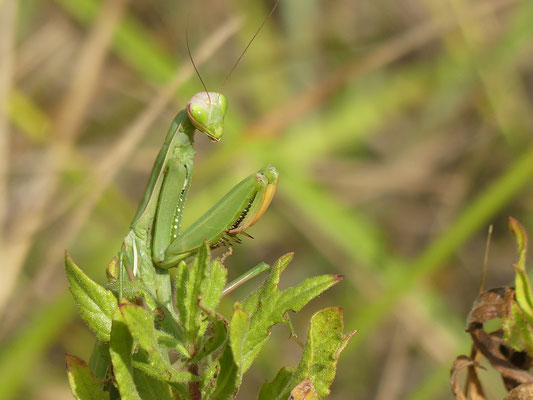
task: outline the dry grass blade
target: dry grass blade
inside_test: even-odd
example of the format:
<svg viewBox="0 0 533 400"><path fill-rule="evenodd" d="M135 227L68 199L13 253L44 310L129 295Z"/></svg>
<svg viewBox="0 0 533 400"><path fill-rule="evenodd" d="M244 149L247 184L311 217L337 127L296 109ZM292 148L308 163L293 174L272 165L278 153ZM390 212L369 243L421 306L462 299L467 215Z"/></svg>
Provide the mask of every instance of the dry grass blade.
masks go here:
<svg viewBox="0 0 533 400"><path fill-rule="evenodd" d="M13 71L15 30L16 0L5 0L0 3L0 258L0 262L4 269L8 269L7 248L7 244L5 240L6 219L7 211L7 183L8 167L9 125L7 113L7 104L12 85ZM0 300L3 292L0 286Z"/></svg>
<svg viewBox="0 0 533 400"><path fill-rule="evenodd" d="M381 378L377 386L377 393L375 397L376 400L392 400L400 398L405 380L405 376L408 369L408 343L406 335L402 328L397 328L391 340L390 349L387 353L387 358L383 369Z"/></svg>
<svg viewBox="0 0 533 400"><path fill-rule="evenodd" d="M5 219L7 211L7 188L8 160L8 143L9 127L8 118L6 114L8 99L12 84L14 51L15 28L14 24L16 12L16 1L12 0L6 0L0 3L0 254L4 254L2 250L4 243L4 239Z"/></svg>
<svg viewBox="0 0 533 400"><path fill-rule="evenodd" d="M36 291L40 288L50 287L50 283L54 281L55 274L63 272L55 268L57 261L57 254L66 249L82 227L100 198L123 165L130 159L131 155L148 130L150 126L164 110L180 86L193 75L194 71L191 65L187 64L177 72L174 78L166 86L161 89L154 99L145 109L121 134L115 145L110 147L107 153L99 163L97 168L81 190L84 194L86 187L90 188L88 195L83 197L83 201L74 211L69 220L58 233L56 240L47 249L42 267L31 291ZM198 51L195 58L198 63L202 63L208 60L241 26L241 18L232 18L211 34Z"/></svg>
<svg viewBox="0 0 533 400"><path fill-rule="evenodd" d="M121 18L126 4L126 0L114 0L105 3L100 14L81 50L75 69L75 75L62 100L55 126L56 135L46 153L44 164L39 166L40 174L36 184L39 195L34 203L34 207L28 212L20 214L13 224L14 232L10 232L10 242L8 243L7 262L0 292L0 314L2 313L13 289L21 268L32 243L33 237L40 229L45 219L48 208L60 182L60 174L66 162L86 113L91 99L95 89L105 57L109 48L114 30Z"/></svg>
<svg viewBox="0 0 533 400"><path fill-rule="evenodd" d="M76 139L80 132L80 126L84 120L89 108L90 102L98 87L96 83L99 79L114 31L123 14L128 0L114 0L106 2L106 7L102 9L100 16L92 27L91 32L77 60L75 68L75 74L69 85L68 89L62 99L55 122L54 130L57 138L63 143L71 144Z"/></svg>
<svg viewBox="0 0 533 400"><path fill-rule="evenodd" d="M437 38L447 31L457 28L458 22L454 16L446 16L438 20L432 20L422 24L400 36L390 40L361 60L356 59L340 68L325 79L319 84L295 96L252 124L247 130L258 136L273 136L281 134L286 128L325 102L345 85L348 81L369 73L392 62ZM516 3L519 0L500 0L489 3L483 3L477 7L473 7L469 16L472 19L478 19L495 14ZM286 110L291 110L290 114Z"/></svg>

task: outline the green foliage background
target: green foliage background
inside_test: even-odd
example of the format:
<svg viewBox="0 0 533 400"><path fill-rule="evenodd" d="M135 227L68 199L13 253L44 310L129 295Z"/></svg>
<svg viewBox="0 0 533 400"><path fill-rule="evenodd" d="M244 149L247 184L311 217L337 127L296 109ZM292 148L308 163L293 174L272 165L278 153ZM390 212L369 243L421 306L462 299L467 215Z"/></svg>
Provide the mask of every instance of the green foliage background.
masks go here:
<svg viewBox="0 0 533 400"><path fill-rule="evenodd" d="M277 195L267 215L250 231L256 240L245 240L227 261L232 279L262 260L271 263L289 250L297 253L281 284L290 285L316 274L342 273L346 280L296 315L295 326L303 340L309 317L321 307L343 305L347 331L360 329L341 357L331 399L449 399L448 369L457 354L469 351L463 321L478 290L487 228L493 222L495 231L489 261L488 287L512 283L515 246L505 224L511 214L533 233L532 202L533 58L533 2L526 0L361 0L281 0L280 6L252 46L224 89L229 105L224 139L216 144L198 137L194 180L186 211L186 226L238 180L270 162L281 170ZM0 399L70 399L63 355L65 351L88 359L94 340L78 316L67 290L62 263L65 248L93 279L104 283L104 267L118 249L134 213L156 153L173 116L202 85L191 73L184 39L187 25L193 53L215 38L223 42L196 57L208 89L218 90L235 60L272 6L272 1L70 0L0 0L0 205L2 276L0 283ZM246 377L239 399L254 398L264 379L271 380L282 365L294 366L301 352L283 327L274 329L273 338ZM503 396L500 382L488 373L482 373L495 399ZM172 89L172 78L183 69L190 71L177 91ZM233 301L245 295L256 281L232 294ZM221 29L229 26L230 35L224 39Z"/></svg>

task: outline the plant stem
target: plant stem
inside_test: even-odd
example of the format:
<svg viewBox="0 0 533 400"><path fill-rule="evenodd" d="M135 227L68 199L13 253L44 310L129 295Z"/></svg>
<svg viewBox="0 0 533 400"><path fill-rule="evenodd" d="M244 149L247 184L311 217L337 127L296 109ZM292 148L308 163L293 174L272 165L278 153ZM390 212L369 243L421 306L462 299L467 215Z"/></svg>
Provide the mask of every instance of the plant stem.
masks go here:
<svg viewBox="0 0 533 400"><path fill-rule="evenodd" d="M200 382L196 381L192 381L194 382L189 382L189 399L192 400L201 400L202 397L200 387ZM198 366L197 364L191 364L193 365L189 366L188 371L192 374L196 376L198 376L199 371Z"/></svg>

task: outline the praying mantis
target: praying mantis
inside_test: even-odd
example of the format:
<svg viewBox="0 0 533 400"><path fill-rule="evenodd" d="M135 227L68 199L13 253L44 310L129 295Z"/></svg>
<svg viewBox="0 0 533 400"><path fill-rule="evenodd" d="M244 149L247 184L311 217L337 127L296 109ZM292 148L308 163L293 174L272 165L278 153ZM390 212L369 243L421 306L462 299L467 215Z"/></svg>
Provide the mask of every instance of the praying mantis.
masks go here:
<svg viewBox="0 0 533 400"><path fill-rule="evenodd" d="M218 142L223 135L224 119L227 109L227 100L223 94L208 91L197 69L191 54L186 31L187 48L191 62L205 90L192 96L185 109L179 112L172 122L162 147L156 159L141 202L119 253L119 299L123 296L124 268L130 273L130 279L141 279L154 297L164 305L171 307L172 293L168 270L194 255L205 241L213 248L241 241L237 235L249 235L245 232L260 219L269 206L274 196L278 180L278 172L274 166L265 167L241 181L200 218L182 233L181 229L182 215L192 177L194 152L194 134L196 130L206 135L213 141ZM224 86L254 39L277 8L278 0L237 60L224 82ZM256 270L244 275L250 277L265 270L259 265Z"/></svg>
<svg viewBox="0 0 533 400"><path fill-rule="evenodd" d="M130 279L141 279L156 298L163 304L171 305L171 289L168 270L194 255L205 241L213 248L240 241L238 234L247 235L246 231L260 219L272 201L278 180L278 173L275 167L268 166L249 176L239 183L185 231L181 232L182 214L192 178L194 151L194 135L196 130L206 135L213 141L218 142L223 134L223 123L227 108L227 99L220 93L204 91L193 95L184 110L180 111L174 119L155 162L142 199L119 254L120 292L121 294L125 268L130 275Z"/></svg>

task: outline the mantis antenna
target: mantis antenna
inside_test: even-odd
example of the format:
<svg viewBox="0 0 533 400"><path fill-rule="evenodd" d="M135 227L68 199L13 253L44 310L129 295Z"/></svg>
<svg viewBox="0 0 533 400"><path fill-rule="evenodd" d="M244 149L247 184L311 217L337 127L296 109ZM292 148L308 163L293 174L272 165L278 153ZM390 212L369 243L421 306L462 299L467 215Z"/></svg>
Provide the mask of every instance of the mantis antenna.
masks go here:
<svg viewBox="0 0 533 400"><path fill-rule="evenodd" d="M270 12L252 37L240 55L226 77L220 89L221 93L226 84L229 80L232 74L238 65L250 46L262 29L266 23L271 17L279 4L280 0L277 0Z"/></svg>
<svg viewBox="0 0 533 400"><path fill-rule="evenodd" d="M189 43L188 29L187 25L186 32L186 43L189 59L190 57L191 62L196 73L199 78L204 89L210 102L211 102L210 95L209 97L209 92L201 76L192 56Z"/></svg>

